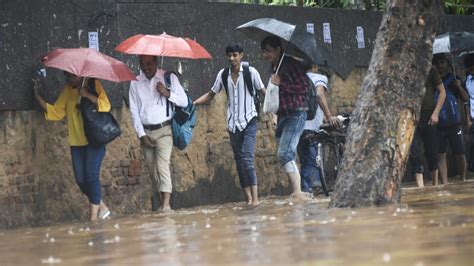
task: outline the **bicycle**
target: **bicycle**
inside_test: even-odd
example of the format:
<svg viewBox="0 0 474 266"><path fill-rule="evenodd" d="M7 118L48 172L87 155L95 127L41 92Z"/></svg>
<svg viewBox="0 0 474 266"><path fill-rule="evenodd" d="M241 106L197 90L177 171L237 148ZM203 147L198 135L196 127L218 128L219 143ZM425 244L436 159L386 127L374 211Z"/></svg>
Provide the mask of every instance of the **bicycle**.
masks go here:
<svg viewBox="0 0 474 266"><path fill-rule="evenodd" d="M323 124L317 132L308 136L308 141L317 143L317 147L318 153L316 159L316 165L320 173L321 185L324 193L327 197L334 189L335 184L339 167L343 156L346 133L350 120L350 116L347 114L337 115L342 124L341 128L335 129L328 124Z"/></svg>

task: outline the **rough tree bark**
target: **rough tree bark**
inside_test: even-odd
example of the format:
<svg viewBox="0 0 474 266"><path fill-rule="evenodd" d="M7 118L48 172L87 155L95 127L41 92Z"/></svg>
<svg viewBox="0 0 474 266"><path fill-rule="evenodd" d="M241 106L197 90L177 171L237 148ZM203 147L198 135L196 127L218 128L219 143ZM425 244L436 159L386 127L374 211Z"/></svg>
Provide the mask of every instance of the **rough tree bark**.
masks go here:
<svg viewBox="0 0 474 266"><path fill-rule="evenodd" d="M399 202L401 197L401 180L403 176L420 110L422 98L424 94L424 84L431 66L432 52L432 44L438 24L443 17L443 0L393 0L388 3L379 30L367 75L364 79L352 118L345 148L345 152L335 189L330 202L330 207L359 207L388 204Z"/></svg>

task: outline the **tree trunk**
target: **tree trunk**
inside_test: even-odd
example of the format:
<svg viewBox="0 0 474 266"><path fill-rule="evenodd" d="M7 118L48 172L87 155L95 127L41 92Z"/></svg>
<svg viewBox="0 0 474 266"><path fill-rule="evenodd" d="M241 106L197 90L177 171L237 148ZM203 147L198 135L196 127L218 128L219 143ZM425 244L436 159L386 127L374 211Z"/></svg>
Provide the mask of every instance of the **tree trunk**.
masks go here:
<svg viewBox="0 0 474 266"><path fill-rule="evenodd" d="M431 66L432 52L432 42L441 19L443 18L443 0L393 0L388 3L379 30L367 75L363 82L350 125L344 156L330 204L331 207L359 207L388 204L400 201L401 189L401 180L404 174L412 140L419 116L425 81Z"/></svg>

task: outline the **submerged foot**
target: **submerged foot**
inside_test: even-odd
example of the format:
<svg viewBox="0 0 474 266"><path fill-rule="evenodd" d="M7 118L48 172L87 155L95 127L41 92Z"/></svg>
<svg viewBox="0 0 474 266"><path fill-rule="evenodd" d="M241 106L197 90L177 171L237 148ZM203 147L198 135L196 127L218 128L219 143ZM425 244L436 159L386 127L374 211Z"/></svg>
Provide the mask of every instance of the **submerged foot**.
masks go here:
<svg viewBox="0 0 474 266"><path fill-rule="evenodd" d="M170 206L166 206L168 207L161 207L159 210L160 213L174 213L174 209L173 211Z"/></svg>

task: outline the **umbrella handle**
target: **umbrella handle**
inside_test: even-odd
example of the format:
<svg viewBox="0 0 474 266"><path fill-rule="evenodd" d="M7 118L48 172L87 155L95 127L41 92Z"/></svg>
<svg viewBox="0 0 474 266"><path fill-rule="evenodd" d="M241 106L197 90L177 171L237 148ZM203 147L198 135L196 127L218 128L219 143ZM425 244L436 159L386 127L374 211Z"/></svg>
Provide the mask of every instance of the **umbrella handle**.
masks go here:
<svg viewBox="0 0 474 266"><path fill-rule="evenodd" d="M276 70L275 74L278 74L278 72L282 63L283 59L285 55L285 53L283 53L281 58L280 59L279 63Z"/></svg>
<svg viewBox="0 0 474 266"><path fill-rule="evenodd" d="M85 82L85 77L83 77L83 79L82 84L80 89L78 90L82 89L83 86L84 88ZM81 101L81 98L83 98L79 95L77 103L78 107Z"/></svg>

